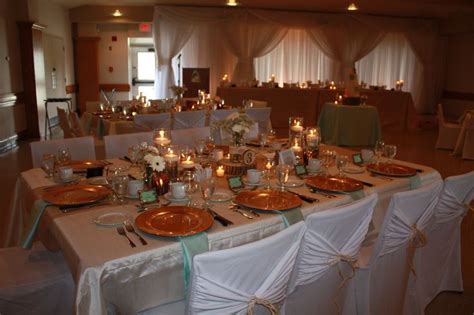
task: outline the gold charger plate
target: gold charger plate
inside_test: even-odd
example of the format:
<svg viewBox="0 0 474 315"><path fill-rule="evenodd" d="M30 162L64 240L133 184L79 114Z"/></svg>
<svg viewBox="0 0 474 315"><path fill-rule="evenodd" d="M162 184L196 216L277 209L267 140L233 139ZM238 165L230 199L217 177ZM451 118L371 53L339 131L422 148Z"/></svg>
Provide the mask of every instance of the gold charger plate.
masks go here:
<svg viewBox="0 0 474 315"><path fill-rule="evenodd" d="M97 168L104 167L109 164L108 162L101 160L77 160L73 161L69 161L61 165L64 166L68 166L72 167L75 172L81 171L85 171L90 168Z"/></svg>
<svg viewBox="0 0 474 315"><path fill-rule="evenodd" d="M214 219L208 212L197 208L182 206L167 206L165 207L157 208L146 211L136 217L135 222L136 227L146 233L161 236L176 237L193 235L204 231L208 229L212 226Z"/></svg>
<svg viewBox="0 0 474 315"><path fill-rule="evenodd" d="M104 199L110 195L111 191L104 186L77 184L79 185L74 185L60 186L49 188L43 195L43 199L48 202L59 206L78 205L93 203Z"/></svg>
<svg viewBox="0 0 474 315"><path fill-rule="evenodd" d="M301 206L302 202L300 198L294 194L287 192L281 191L259 190L253 191L245 191L241 192L235 197L234 202L245 207L260 210L275 210L279 211L284 210L289 210Z"/></svg>
<svg viewBox="0 0 474 315"><path fill-rule="evenodd" d="M306 179L306 184L310 187L322 190L333 192L352 192L364 189L363 188L363 183L357 180L350 178L346 177L326 176L322 176L318 175L316 176L310 177Z"/></svg>
<svg viewBox="0 0 474 315"><path fill-rule="evenodd" d="M378 165L375 163L371 163L366 166L367 170L374 173L387 176L400 177L408 177L413 176L417 174L417 171L414 169L406 166L390 163L379 163Z"/></svg>

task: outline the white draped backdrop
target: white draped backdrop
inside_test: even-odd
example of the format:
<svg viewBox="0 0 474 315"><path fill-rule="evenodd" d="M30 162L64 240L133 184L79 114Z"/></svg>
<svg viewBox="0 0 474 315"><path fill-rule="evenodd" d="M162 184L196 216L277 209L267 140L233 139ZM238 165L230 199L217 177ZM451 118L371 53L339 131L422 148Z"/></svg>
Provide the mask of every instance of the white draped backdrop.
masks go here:
<svg viewBox="0 0 474 315"><path fill-rule="evenodd" d="M172 59L182 52L184 67L209 67L211 72L210 92L214 92L224 74L228 73L232 81L238 85L255 78L265 82L271 74L275 74L279 83L323 80L343 81L348 69L356 66L360 79L375 85L382 83L392 88L395 81L401 79L405 81L404 89L412 93L418 112L429 112L433 110L436 96L435 89L439 69L436 62L437 26L433 21L344 14L329 14L235 8L216 8L155 6L153 31L156 54L158 59L156 72L155 89L157 98L172 97L169 86L176 84Z"/></svg>

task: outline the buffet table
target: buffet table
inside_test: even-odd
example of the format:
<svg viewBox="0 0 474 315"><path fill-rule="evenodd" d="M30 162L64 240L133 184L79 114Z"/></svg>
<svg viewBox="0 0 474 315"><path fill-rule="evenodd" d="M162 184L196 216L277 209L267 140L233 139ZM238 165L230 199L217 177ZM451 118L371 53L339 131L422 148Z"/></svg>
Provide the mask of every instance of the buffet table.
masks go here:
<svg viewBox="0 0 474 315"><path fill-rule="evenodd" d="M377 108L370 106L351 106L332 103L326 103L323 107L318 120L318 126L321 128L322 140L325 144L348 146L373 146L377 140L381 138L381 131L379 117Z"/></svg>
<svg viewBox="0 0 474 315"><path fill-rule="evenodd" d="M305 118L305 124L308 126L314 126L325 103L334 101L337 94L342 95L344 90L312 89L284 88L217 88L216 94L225 100L226 104L236 106L241 104L243 100L253 99L268 102L268 106L272 107L272 125L277 129L282 130L288 128L288 117L292 116L296 113ZM403 130L416 128L417 123L416 118L416 113L412 97L410 93L401 91L381 90L376 91L365 89L360 93L367 96L367 104L374 106L378 109L382 129L399 131Z"/></svg>
<svg viewBox="0 0 474 315"><path fill-rule="evenodd" d="M125 238L117 234L116 229L97 226L94 221L99 215L114 211L123 211L128 213L133 220L138 214L135 205L137 200L131 200L125 205L98 205L94 207L79 209L64 214L56 207L48 207L41 221L39 236L43 243L51 248L58 246L63 251L77 284L76 307L76 314L106 314L106 308L114 308L124 314L130 314L156 306L179 300L184 299L183 261L180 243L174 239L145 235L149 245L143 246L135 239L137 247L132 249ZM261 239L285 228L281 215L276 213L261 213L260 217L250 220L228 209L229 202L212 204L212 208L221 215L235 223L225 228L216 221L207 232L210 251L234 247ZM41 169L33 169L22 173L18 180L14 197L16 201L11 211L15 220L10 221L12 235L11 240L17 240L27 219L34 201L40 199L45 187L56 184L46 177ZM360 174L350 174L350 177L372 183L373 187L364 187L364 194L379 193L379 199L374 215L373 221L376 231L380 228L390 198L394 193L410 189L410 180L406 178L396 178L374 177L366 172ZM324 195L312 194L305 186L293 189L299 193L318 198L318 203L303 203L301 210L303 216L333 208L354 201L350 195L336 194L336 198L329 198ZM418 175L422 185L429 183L440 178L439 172L431 168L400 161L396 162L416 168L421 171ZM352 151L340 148L326 147L345 154L351 154ZM218 189L225 190L227 186L223 178L218 181ZM202 202L197 192L192 200ZM113 164L126 163L120 160L110 160Z"/></svg>

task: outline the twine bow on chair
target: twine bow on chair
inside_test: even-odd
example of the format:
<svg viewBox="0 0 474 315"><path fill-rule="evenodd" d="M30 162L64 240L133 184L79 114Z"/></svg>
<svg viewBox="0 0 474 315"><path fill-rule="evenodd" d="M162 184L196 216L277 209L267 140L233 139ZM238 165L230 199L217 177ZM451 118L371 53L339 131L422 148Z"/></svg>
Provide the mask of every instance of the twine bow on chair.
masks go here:
<svg viewBox="0 0 474 315"><path fill-rule="evenodd" d="M416 223L412 225L412 229L411 233L407 250L407 262L410 268L410 270L413 274L415 278L417 277L416 272L413 265L413 261L416 249L419 248L426 246L427 242L427 238L425 233L424 232L424 231L418 229Z"/></svg>
<svg viewBox="0 0 474 315"><path fill-rule="evenodd" d="M337 314L341 314L341 310L339 305L338 303L338 299L340 295L340 290L346 285L347 281L351 280L355 275L356 263L357 260L350 256L340 254L335 257L335 260L338 265L338 273L342 281L338 288L337 287L337 292L333 300L333 302L335 305L337 310ZM345 277L342 273L341 266L341 262L347 263L351 268L351 275L347 277Z"/></svg>
<svg viewBox="0 0 474 315"><path fill-rule="evenodd" d="M271 315L275 315L279 314L278 308L268 300L267 299L259 298L254 296L249 302L248 305L247 311L247 315L253 315L253 310L256 304L262 305L270 311Z"/></svg>

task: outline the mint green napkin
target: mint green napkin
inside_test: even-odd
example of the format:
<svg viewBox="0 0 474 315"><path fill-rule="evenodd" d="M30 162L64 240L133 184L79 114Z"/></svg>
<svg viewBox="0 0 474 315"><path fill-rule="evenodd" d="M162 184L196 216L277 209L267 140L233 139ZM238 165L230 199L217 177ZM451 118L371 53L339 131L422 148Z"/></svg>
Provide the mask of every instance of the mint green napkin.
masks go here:
<svg viewBox="0 0 474 315"><path fill-rule="evenodd" d="M289 226L298 222L304 220L304 218L299 207L290 210L282 211L275 211L280 214L283 221L285 225L285 227L289 227Z"/></svg>
<svg viewBox="0 0 474 315"><path fill-rule="evenodd" d="M411 177L409 177L410 187L410 189L416 189L420 187L421 187L421 179L418 174Z"/></svg>
<svg viewBox="0 0 474 315"><path fill-rule="evenodd" d="M365 196L364 190L360 190L356 191L347 193L354 201L364 198Z"/></svg>
<svg viewBox="0 0 474 315"><path fill-rule="evenodd" d="M43 200L37 200L34 204L31 212L30 219L24 232L21 239L21 244L22 248L27 249L31 249L33 241L36 235L40 220L46 208L51 204Z"/></svg>
<svg viewBox="0 0 474 315"><path fill-rule="evenodd" d="M184 266L183 269L183 275L186 295L188 291L189 277L191 272L193 257L198 254L209 251L209 245L207 233L203 233L205 232L185 237L180 237L178 238L181 244L182 249L183 253L183 262Z"/></svg>

